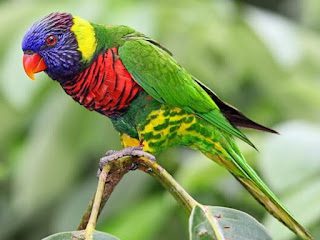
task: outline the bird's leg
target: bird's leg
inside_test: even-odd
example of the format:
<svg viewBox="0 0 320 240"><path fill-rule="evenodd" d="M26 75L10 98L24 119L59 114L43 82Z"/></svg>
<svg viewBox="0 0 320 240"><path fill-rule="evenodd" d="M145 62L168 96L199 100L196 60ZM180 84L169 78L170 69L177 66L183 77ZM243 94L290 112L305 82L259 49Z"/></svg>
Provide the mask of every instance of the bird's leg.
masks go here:
<svg viewBox="0 0 320 240"><path fill-rule="evenodd" d="M99 168L97 174L99 176L101 172L101 171L105 165L112 161L115 161L121 158L126 156L137 157L144 157L154 161L156 160L155 156L147 152L143 151L143 150L142 146L136 146L134 147L128 147L118 151L112 150L107 151L104 157L101 158L99 162ZM134 170L135 168L133 165L132 169Z"/></svg>

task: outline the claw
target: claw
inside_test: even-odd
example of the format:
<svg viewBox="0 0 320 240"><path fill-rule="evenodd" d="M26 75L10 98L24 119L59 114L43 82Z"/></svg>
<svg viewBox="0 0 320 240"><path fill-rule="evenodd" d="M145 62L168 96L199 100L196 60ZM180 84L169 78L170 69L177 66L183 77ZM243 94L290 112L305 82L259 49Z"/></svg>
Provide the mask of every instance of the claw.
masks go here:
<svg viewBox="0 0 320 240"><path fill-rule="evenodd" d="M100 159L99 164L99 168L97 172L97 176L99 176L104 166L108 163L112 161L114 161L125 156L140 157L144 157L149 159L152 161L156 161L156 157L151 154L147 152L143 151L143 150L142 146L136 146L134 147L128 147L121 150L120 151L110 150L106 152L105 156Z"/></svg>
<svg viewBox="0 0 320 240"><path fill-rule="evenodd" d="M156 161L156 160L155 156L149 153L145 152L142 150L133 150L132 153L133 156L141 157L145 157L151 160L152 161Z"/></svg>
<svg viewBox="0 0 320 240"><path fill-rule="evenodd" d="M113 154L117 152L114 150L108 150L105 154L105 156L108 156Z"/></svg>

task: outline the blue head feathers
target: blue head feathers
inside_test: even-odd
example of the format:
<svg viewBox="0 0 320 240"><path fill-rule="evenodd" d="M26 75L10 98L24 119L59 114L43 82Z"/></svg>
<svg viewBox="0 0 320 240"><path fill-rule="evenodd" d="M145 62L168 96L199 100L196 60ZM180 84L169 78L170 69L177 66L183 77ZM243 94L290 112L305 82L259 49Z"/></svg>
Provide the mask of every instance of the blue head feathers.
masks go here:
<svg viewBox="0 0 320 240"><path fill-rule="evenodd" d="M37 53L44 61L47 68L45 71L52 79L60 81L68 80L78 73L81 68L81 54L78 50L78 45L77 40L74 34L71 30L73 23L73 18L71 14L65 13L51 13L33 25L24 36L22 44L22 49L25 54L30 54Z"/></svg>

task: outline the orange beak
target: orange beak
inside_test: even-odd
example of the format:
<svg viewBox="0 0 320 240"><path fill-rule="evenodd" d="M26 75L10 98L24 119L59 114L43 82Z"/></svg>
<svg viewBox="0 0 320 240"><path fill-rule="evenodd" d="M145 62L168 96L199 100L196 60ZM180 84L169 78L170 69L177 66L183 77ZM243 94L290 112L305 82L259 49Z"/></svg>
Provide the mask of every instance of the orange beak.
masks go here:
<svg viewBox="0 0 320 240"><path fill-rule="evenodd" d="M45 70L47 69L47 67L43 59L39 54L35 53L31 54L26 54L26 52L23 56L23 63L24 69L26 73L29 77L30 79L34 80L34 74Z"/></svg>

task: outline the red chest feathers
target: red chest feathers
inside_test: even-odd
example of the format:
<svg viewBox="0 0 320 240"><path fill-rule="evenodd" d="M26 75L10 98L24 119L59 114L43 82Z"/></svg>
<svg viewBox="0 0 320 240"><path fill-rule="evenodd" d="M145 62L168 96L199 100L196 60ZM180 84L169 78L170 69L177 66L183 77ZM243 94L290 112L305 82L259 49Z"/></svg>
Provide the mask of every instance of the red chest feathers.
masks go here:
<svg viewBox="0 0 320 240"><path fill-rule="evenodd" d="M118 113L128 107L131 102L142 89L133 79L122 63L117 54L117 49L113 48L108 50L105 54L100 54L92 64L73 79L62 84L62 86L66 93L70 95L76 101L90 110L94 110L108 116Z"/></svg>

